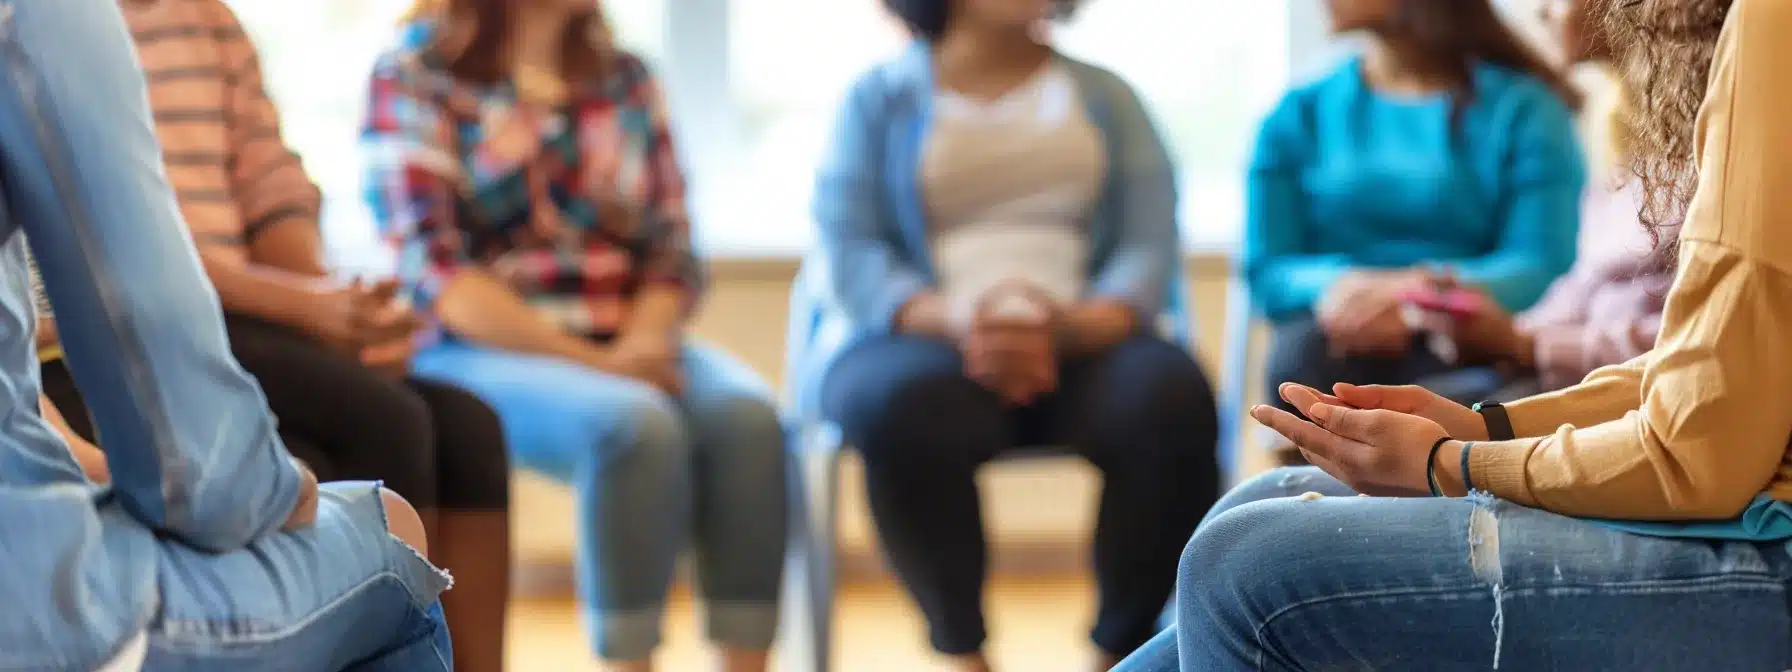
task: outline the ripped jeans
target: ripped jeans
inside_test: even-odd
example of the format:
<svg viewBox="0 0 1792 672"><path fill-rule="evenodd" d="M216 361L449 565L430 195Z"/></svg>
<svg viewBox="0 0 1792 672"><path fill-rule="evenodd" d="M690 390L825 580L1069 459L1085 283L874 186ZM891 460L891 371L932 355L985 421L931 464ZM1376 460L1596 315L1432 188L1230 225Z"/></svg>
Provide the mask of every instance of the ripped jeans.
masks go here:
<svg viewBox="0 0 1792 672"><path fill-rule="evenodd" d="M1440 499L1362 498L1315 467L1276 470L1243 484L1220 501L1191 541L1182 557L1176 607L1179 624L1133 654L1115 672L1254 670L1792 670L1792 625L1786 589L1792 570L1786 544L1660 538L1637 535L1487 497Z"/></svg>

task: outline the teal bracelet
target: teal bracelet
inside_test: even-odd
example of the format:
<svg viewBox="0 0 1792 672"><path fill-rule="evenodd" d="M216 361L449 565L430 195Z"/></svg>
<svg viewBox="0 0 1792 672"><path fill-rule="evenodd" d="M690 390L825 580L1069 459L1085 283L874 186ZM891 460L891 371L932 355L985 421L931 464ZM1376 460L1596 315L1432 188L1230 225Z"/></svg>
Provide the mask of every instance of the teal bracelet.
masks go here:
<svg viewBox="0 0 1792 672"><path fill-rule="evenodd" d="M1448 435L1437 440L1429 450L1426 466L1426 477L1431 497L1443 497L1444 495L1436 479L1436 458L1442 446L1452 440Z"/></svg>
<svg viewBox="0 0 1792 672"><path fill-rule="evenodd" d="M1475 492L1476 488L1470 472L1470 451L1475 446L1475 442L1465 442L1461 451L1461 458L1460 467L1465 488L1465 492L1471 494Z"/></svg>

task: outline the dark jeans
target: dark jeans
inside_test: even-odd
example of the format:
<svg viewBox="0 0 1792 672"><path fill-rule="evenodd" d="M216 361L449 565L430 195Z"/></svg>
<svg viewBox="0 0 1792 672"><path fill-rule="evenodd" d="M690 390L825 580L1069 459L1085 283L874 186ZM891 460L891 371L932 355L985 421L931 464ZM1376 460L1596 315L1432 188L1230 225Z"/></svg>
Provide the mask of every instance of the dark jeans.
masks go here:
<svg viewBox="0 0 1792 672"><path fill-rule="evenodd" d="M1284 382L1294 382L1329 392L1335 383L1395 385L1422 385L1447 398L1467 405L1492 398L1509 381L1490 368L1461 367L1442 361L1418 337L1403 357L1360 356L1337 357L1330 352L1328 337L1313 318L1300 318L1275 325L1267 372L1267 401L1288 412L1295 410L1280 398L1277 388Z"/></svg>
<svg viewBox="0 0 1792 672"><path fill-rule="evenodd" d="M1092 638L1105 651L1122 655L1148 640L1173 587L1178 552L1218 494L1220 478L1216 460L1217 416L1208 379L1185 351L1157 338L1137 337L1099 354L1064 361L1059 391L1027 408L1005 408L995 395L965 376L958 349L941 340L889 335L862 341L841 355L823 382L824 407L864 459L871 508L887 555L927 618L932 646L946 654L977 652L987 637L981 598L986 569L986 544L974 474L978 467L1016 446L1058 445L1088 459L1105 476L1093 552L1101 603Z"/></svg>
<svg viewBox="0 0 1792 672"><path fill-rule="evenodd" d="M321 481L379 480L418 507L465 511L499 511L507 509L509 470L502 429L496 414L478 398L454 386L413 379L395 380L324 348L292 329L249 318L227 315L226 325L234 356L262 387L288 450L309 465ZM80 395L63 361L57 360L42 367L44 393L62 410L72 429L89 441L97 438Z"/></svg>

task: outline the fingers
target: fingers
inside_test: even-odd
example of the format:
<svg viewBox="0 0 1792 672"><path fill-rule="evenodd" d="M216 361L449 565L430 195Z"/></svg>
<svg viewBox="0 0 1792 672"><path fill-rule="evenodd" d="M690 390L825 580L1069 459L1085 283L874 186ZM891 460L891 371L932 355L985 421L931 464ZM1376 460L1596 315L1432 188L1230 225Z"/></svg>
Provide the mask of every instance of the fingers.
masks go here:
<svg viewBox="0 0 1792 672"><path fill-rule="evenodd" d="M1324 395L1308 387L1297 385L1283 385L1283 398L1303 413L1321 428L1347 438L1373 444L1384 428L1377 420L1386 420L1382 415L1392 413L1391 411L1357 409L1348 404L1327 402Z"/></svg>
<svg viewBox="0 0 1792 672"><path fill-rule="evenodd" d="M1310 418L1309 409L1317 404L1348 406L1340 400L1303 385L1292 383L1285 383L1277 389L1281 398L1296 409Z"/></svg>
<svg viewBox="0 0 1792 672"><path fill-rule="evenodd" d="M1251 410L1251 417L1291 441L1305 453L1316 456L1321 460L1330 462L1350 446L1352 442L1321 427L1282 410L1266 406L1257 406Z"/></svg>
<svg viewBox="0 0 1792 672"><path fill-rule="evenodd" d="M1398 419L1412 417L1396 411L1376 409L1370 410L1356 409L1315 403L1306 412L1318 426L1326 431L1351 440L1371 445L1385 445L1391 438L1390 434L1398 430Z"/></svg>
<svg viewBox="0 0 1792 672"><path fill-rule="evenodd" d="M1417 413L1426 408L1434 401L1435 395L1425 388L1417 386L1392 386L1376 385L1360 386L1347 383L1339 383L1332 386L1335 396L1349 406L1364 409L1382 409L1404 413Z"/></svg>

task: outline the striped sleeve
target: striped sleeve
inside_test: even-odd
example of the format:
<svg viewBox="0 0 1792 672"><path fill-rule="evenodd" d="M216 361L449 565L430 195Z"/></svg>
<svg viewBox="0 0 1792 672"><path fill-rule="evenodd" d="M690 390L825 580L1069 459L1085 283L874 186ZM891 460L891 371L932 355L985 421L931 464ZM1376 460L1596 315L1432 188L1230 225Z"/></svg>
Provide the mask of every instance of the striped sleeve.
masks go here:
<svg viewBox="0 0 1792 672"><path fill-rule="evenodd" d="M256 49L243 31L235 15L220 0L208 0L217 13L217 29L212 33L217 40L225 74L224 118L228 126L228 168L233 193L244 222L243 239L250 240L273 225L292 220L315 225L318 219L321 197L318 189L306 173L298 156L287 147L281 135L278 111L266 92Z"/></svg>

